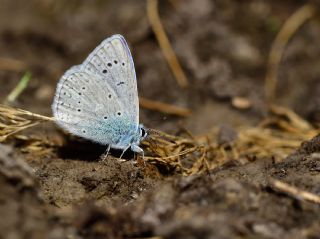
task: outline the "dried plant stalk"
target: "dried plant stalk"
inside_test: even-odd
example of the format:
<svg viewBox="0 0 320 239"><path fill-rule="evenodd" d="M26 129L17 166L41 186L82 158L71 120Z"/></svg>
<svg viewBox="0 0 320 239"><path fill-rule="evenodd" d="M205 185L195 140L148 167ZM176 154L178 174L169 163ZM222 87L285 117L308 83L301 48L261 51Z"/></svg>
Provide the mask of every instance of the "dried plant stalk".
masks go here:
<svg viewBox="0 0 320 239"><path fill-rule="evenodd" d="M301 200L309 201L318 204L320 204L320 196L317 195L307 191L299 189L299 188L292 186L284 182L278 180L272 179L270 179L269 182L270 186L274 189L278 191L280 191L286 193L286 194L295 198Z"/></svg>
<svg viewBox="0 0 320 239"><path fill-rule="evenodd" d="M22 71L28 68L26 63L19 60L13 59L8 58L0 57L0 70L13 71Z"/></svg>
<svg viewBox="0 0 320 239"><path fill-rule="evenodd" d="M274 103L276 87L277 83L277 76L280 63L286 46L289 41L292 37L303 24L308 20L315 16L317 10L315 6L309 3L304 5L291 15L286 21L277 35L273 43L269 54L267 66L267 72L265 82L265 91L268 103L270 104Z"/></svg>
<svg viewBox="0 0 320 239"><path fill-rule="evenodd" d="M52 121L55 120L51 117L49 117L33 113L25 110L13 108L8 106L2 105L0 103L0 142L2 142L8 138L10 136L21 131L39 124L39 123L47 121Z"/></svg>
<svg viewBox="0 0 320 239"><path fill-rule="evenodd" d="M158 10L158 0L148 0L147 3L147 13L149 21L157 39L164 56L165 56L166 60L172 71L176 79L176 80L180 87L187 87L189 83L185 74L178 60L174 51L171 46L170 42L166 34L159 15Z"/></svg>
<svg viewBox="0 0 320 239"><path fill-rule="evenodd" d="M190 116L192 113L189 109L168 104L156 101L155 101L141 97L139 97L139 102L140 106L146 109L148 109L158 111L167 114L175 115L179 116L186 117Z"/></svg>

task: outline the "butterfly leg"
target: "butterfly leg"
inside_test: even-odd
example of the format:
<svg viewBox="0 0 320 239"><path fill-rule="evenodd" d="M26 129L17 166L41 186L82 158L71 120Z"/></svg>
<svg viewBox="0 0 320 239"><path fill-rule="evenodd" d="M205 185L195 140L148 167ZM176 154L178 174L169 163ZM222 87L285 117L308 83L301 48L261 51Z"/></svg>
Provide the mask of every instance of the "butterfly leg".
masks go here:
<svg viewBox="0 0 320 239"><path fill-rule="evenodd" d="M144 153L143 149L138 146L139 145L133 144L131 146L132 151L133 151L142 155L143 163L144 161L144 167L146 164L144 158Z"/></svg>
<svg viewBox="0 0 320 239"><path fill-rule="evenodd" d="M125 148L120 156L119 160L120 159L121 159L126 151L130 148L130 144L129 146Z"/></svg>
<svg viewBox="0 0 320 239"><path fill-rule="evenodd" d="M146 166L146 162L144 158L144 151L142 151L142 159L144 164L144 168Z"/></svg>
<svg viewBox="0 0 320 239"><path fill-rule="evenodd" d="M110 151L111 147L111 145L109 144L106 151L105 152L105 157L106 159Z"/></svg>
<svg viewBox="0 0 320 239"><path fill-rule="evenodd" d="M107 158L108 155L111 148L111 144L110 146L109 144L106 150L102 156L103 157L102 161L104 162Z"/></svg>

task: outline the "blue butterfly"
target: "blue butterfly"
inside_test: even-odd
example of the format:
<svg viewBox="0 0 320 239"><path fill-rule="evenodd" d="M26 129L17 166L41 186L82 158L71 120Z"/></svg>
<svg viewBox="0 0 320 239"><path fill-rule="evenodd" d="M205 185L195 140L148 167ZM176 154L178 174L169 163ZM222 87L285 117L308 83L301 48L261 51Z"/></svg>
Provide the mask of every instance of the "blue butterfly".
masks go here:
<svg viewBox="0 0 320 239"><path fill-rule="evenodd" d="M127 44L123 36L119 35L114 35L109 38L105 39L87 58L81 65L74 66L65 72L59 81L52 106L53 113L56 123L68 132L77 136L108 146L107 152L112 148L123 150L121 157L126 150L130 148L132 151L143 154L143 150L139 147L140 141L144 139L147 135L147 131L142 124L139 124L139 104L136 75L133 60Z"/></svg>

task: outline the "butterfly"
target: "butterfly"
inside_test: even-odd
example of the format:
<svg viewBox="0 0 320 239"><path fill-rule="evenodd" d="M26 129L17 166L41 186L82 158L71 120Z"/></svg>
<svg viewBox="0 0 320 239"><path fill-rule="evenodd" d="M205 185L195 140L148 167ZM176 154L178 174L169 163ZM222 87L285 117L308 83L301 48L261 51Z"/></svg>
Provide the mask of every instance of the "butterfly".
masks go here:
<svg viewBox="0 0 320 239"><path fill-rule="evenodd" d="M143 154L143 149L139 147L140 142L147 136L147 129L141 124L139 124L139 104L136 75L133 60L128 46L123 36L117 34L106 39L99 45L89 55L82 64L74 66L67 70L59 80L52 105L52 109L55 121L63 129L72 134L107 146L107 155L110 148L123 149L120 159L125 151L131 148L132 151Z"/></svg>

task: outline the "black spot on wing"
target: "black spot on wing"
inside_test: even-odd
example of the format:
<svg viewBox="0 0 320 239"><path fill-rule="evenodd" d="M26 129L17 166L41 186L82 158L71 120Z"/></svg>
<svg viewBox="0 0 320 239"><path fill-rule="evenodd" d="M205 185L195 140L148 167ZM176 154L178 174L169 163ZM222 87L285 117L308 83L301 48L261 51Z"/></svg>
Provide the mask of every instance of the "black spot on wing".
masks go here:
<svg viewBox="0 0 320 239"><path fill-rule="evenodd" d="M116 84L118 85L117 86L125 84L125 82L120 82Z"/></svg>

